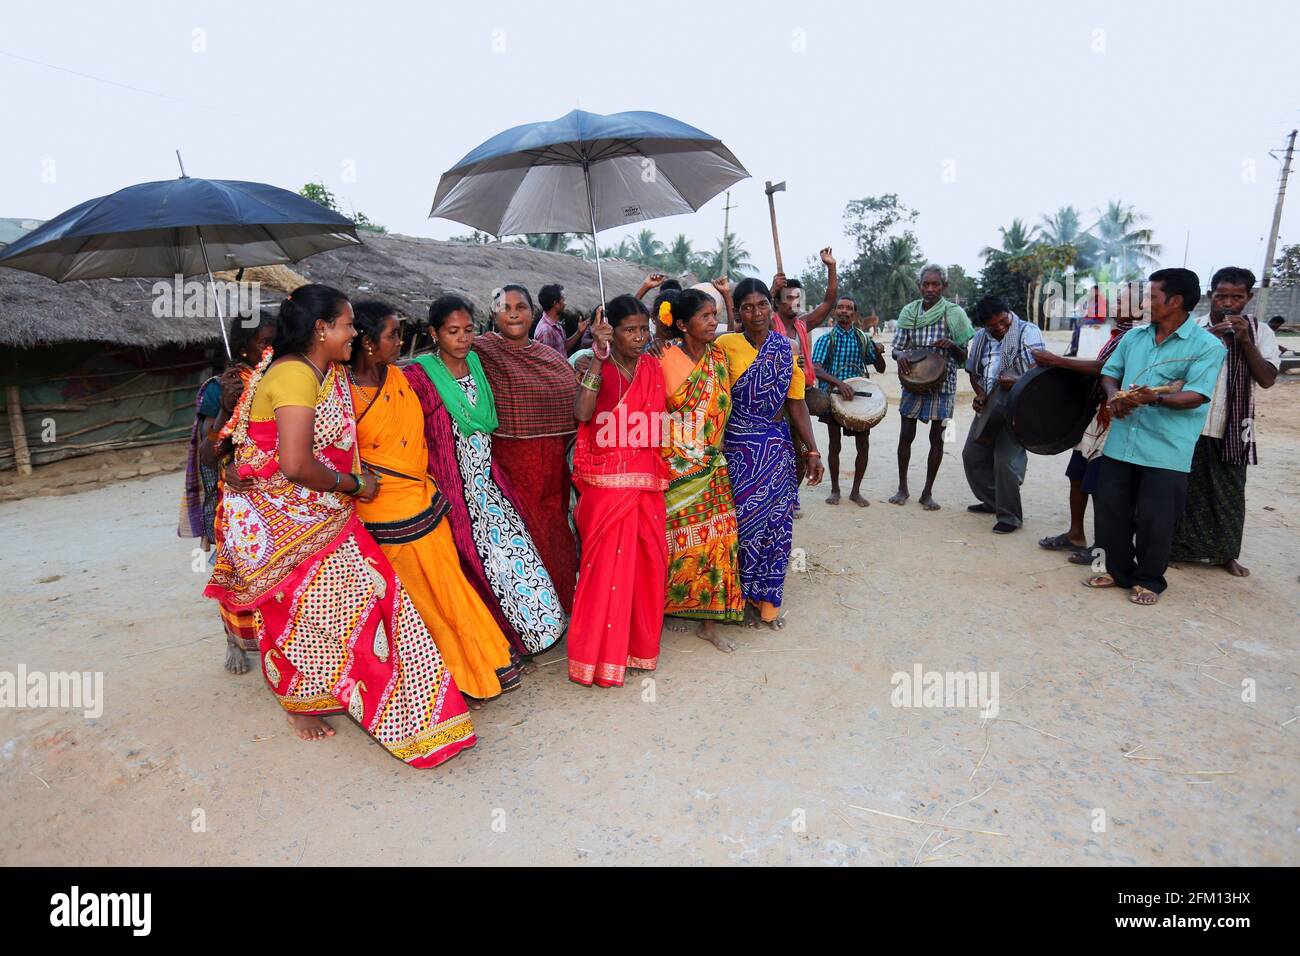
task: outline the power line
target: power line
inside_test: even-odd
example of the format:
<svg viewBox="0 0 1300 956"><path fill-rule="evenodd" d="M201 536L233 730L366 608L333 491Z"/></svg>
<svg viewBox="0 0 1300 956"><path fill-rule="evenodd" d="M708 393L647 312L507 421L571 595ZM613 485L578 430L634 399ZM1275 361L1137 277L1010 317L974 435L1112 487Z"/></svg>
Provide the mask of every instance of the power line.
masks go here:
<svg viewBox="0 0 1300 956"><path fill-rule="evenodd" d="M217 112L224 112L192 101L184 98L119 82L17 54L4 50L0 50L0 55L24 62L135 92L170 100L195 108Z"/></svg>

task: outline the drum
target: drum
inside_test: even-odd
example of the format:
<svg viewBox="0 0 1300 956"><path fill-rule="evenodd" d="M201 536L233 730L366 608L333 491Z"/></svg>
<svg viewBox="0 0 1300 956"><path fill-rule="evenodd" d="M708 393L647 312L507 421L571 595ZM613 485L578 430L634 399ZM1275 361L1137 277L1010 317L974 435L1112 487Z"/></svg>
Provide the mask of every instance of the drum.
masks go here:
<svg viewBox="0 0 1300 956"><path fill-rule="evenodd" d="M947 368L947 357L943 352L929 348L917 348L903 353L903 357L912 365L907 373L899 372L899 380L907 390L916 393L924 394L940 391L946 382Z"/></svg>
<svg viewBox="0 0 1300 956"><path fill-rule="evenodd" d="M1007 414L1012 430L1018 441L1026 450L1036 454L1054 455L1075 447L1094 418L1099 404L1098 379L1070 369L1044 366L1033 368L1020 377L1010 391Z"/></svg>
<svg viewBox="0 0 1300 956"><path fill-rule="evenodd" d="M821 419L826 418L831 412L831 404L828 392L818 387L807 387L805 391L805 400L810 416Z"/></svg>
<svg viewBox="0 0 1300 956"><path fill-rule="evenodd" d="M858 377L844 380L846 385L854 390L854 398L848 401L833 389L830 394L831 414L847 432L860 432L872 428L884 418L888 407L884 390L866 378Z"/></svg>

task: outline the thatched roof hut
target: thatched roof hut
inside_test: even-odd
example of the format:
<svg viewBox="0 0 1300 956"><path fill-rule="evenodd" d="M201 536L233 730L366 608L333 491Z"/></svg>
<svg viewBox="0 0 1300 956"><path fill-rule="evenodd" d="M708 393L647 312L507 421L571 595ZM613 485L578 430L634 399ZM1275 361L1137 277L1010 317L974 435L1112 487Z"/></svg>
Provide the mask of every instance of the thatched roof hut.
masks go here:
<svg viewBox="0 0 1300 956"><path fill-rule="evenodd" d="M307 280L334 285L354 297L376 297L388 300L414 319L424 317L431 301L447 291L465 295L485 318L493 288L515 281L535 292L544 284L556 281L565 287L569 306L589 312L599 302L594 263L575 256L542 251L511 242L484 244L449 242L414 237L365 234L364 243L319 254L289 267ZM0 267L0 346L21 348L75 342L99 342L147 347L213 343L220 338L214 321L200 316L157 319L152 312L154 279L75 281L61 284L27 273ZM647 271L641 266L615 261L603 264L607 295L634 291ZM262 304L279 302L282 291L262 289Z"/></svg>
<svg viewBox="0 0 1300 956"><path fill-rule="evenodd" d="M30 441L31 460L37 464L98 450L174 440L188 435L197 385L222 364L216 320L200 315L160 319L154 316L154 279L115 279L56 283L46 278L0 267L0 379L7 411L17 396L27 435L55 434L54 441ZM297 277L338 287L351 296L383 298L413 319L423 319L433 298L450 291L466 296L476 307L480 321L486 321L492 290L513 281L535 292L545 283L560 282L571 308L589 312L598 302L595 264L578 257L541 251L516 243L470 244L392 235L365 234L364 244L319 254L287 268L273 266L274 277L259 288L262 306L277 304ZM641 266L612 261L603 267L608 296L635 290L646 273ZM23 459L8 428L0 429L0 471Z"/></svg>

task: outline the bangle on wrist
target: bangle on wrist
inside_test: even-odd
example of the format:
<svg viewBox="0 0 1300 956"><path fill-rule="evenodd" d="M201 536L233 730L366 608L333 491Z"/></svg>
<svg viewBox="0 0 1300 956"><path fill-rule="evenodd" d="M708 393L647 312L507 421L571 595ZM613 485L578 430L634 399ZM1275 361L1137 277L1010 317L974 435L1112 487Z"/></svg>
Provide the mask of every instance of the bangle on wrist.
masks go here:
<svg viewBox="0 0 1300 956"><path fill-rule="evenodd" d="M338 489L341 477L341 473L335 470L335 478L334 483L331 489L331 493L335 492Z"/></svg>
<svg viewBox="0 0 1300 956"><path fill-rule="evenodd" d="M815 449L806 449L804 453L805 457L815 456L819 458L821 457L820 452Z"/></svg>

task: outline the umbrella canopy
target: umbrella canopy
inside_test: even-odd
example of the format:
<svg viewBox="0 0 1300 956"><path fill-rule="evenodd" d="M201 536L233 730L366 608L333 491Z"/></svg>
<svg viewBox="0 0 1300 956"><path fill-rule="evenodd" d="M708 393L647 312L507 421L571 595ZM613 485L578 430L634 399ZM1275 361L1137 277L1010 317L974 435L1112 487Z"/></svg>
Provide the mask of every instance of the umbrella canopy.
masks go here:
<svg viewBox="0 0 1300 956"><path fill-rule="evenodd" d="M498 236L540 232L594 232L639 221L692 212L749 173L719 140L698 129L656 112L635 111L604 115L575 110L557 120L515 127L485 141L441 177L430 216L451 219Z"/></svg>
<svg viewBox="0 0 1300 956"><path fill-rule="evenodd" d="M80 204L0 249L0 264L62 281L97 278L186 276L216 270L299 261L318 252L360 242L353 221L293 192L260 183L182 177L174 180L138 184Z"/></svg>

